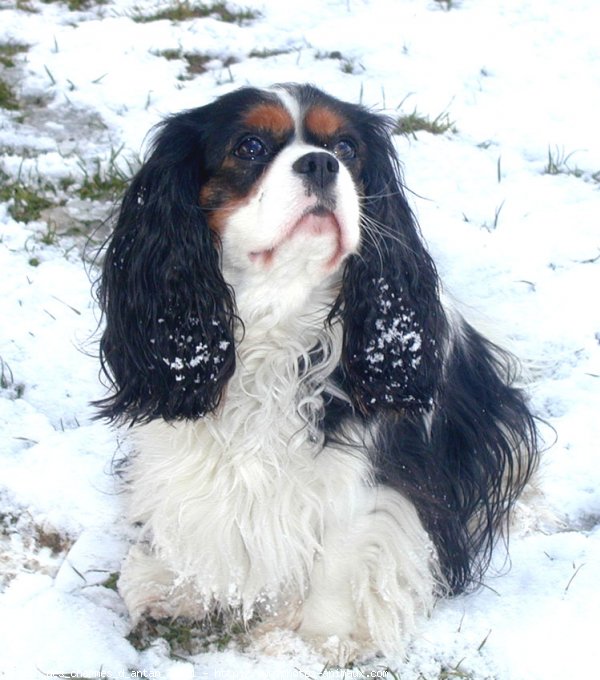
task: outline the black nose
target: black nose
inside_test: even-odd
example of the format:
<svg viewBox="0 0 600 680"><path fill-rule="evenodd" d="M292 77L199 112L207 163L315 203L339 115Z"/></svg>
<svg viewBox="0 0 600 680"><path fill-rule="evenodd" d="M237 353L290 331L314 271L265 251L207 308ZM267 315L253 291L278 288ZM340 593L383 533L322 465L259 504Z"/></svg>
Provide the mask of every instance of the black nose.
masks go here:
<svg viewBox="0 0 600 680"><path fill-rule="evenodd" d="M325 152L310 152L299 158L293 163L292 167L295 172L304 176L308 186L321 190L327 188L336 177L339 171L339 161L332 155Z"/></svg>

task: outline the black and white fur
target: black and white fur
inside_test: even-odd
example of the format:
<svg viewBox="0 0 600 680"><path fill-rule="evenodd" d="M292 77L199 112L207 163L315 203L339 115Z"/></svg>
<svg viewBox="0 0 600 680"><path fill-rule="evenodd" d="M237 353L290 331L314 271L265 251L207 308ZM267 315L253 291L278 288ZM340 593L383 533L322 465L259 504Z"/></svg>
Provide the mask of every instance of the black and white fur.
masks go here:
<svg viewBox="0 0 600 680"><path fill-rule="evenodd" d="M287 85L265 90L247 88L230 93L212 104L169 117L160 127L150 153L124 197L118 221L107 248L99 296L106 323L101 343L102 364L113 390L99 405L101 416L128 424L134 452L129 467L131 521L142 524L141 536L124 563L118 587L135 623L143 616L201 618L217 610L247 621L259 618L261 635L280 628L292 630L338 664L374 652L401 653L417 622L440 595L458 593L478 584L513 504L532 474L537 458L535 424L521 391L513 386L513 360L469 325L442 297L437 274L405 199L387 120L359 106L341 102L310 86Z"/></svg>

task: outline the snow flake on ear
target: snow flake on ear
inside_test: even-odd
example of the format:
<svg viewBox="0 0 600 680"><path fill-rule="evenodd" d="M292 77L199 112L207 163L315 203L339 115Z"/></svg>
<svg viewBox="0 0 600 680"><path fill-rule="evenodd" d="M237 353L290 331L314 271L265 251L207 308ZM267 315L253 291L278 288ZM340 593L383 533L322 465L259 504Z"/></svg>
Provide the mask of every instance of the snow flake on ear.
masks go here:
<svg viewBox="0 0 600 680"><path fill-rule="evenodd" d="M424 332L415 312L403 299L402 290L394 289L384 278L372 279L373 303L364 321L362 346L350 357L352 366L360 382L359 390L368 396L366 403L374 407L378 405L397 406L428 407L432 404L430 398L423 400L415 386L419 381L418 376L423 360Z"/></svg>
<svg viewBox="0 0 600 680"><path fill-rule="evenodd" d="M175 374L174 379L183 391L188 386L199 385L208 382L213 382L218 379L220 368L225 362L227 353L231 343L223 339L224 331L220 321L214 319L210 323L211 329L215 336L206 337L201 321L196 317L189 317L183 321L177 322L178 330L168 335L168 341L166 345L168 352L161 357L163 363Z"/></svg>

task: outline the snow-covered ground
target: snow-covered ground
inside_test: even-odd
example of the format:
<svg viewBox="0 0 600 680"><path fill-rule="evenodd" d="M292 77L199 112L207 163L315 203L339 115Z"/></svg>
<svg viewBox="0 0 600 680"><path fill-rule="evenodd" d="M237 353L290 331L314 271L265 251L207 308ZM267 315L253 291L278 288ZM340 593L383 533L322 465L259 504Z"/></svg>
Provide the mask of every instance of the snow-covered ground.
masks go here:
<svg viewBox="0 0 600 680"><path fill-rule="evenodd" d="M245 0L229 9L252 9L255 15L229 23L217 17L139 22L176 0L76 1L0 0L0 253L0 571L0 677L21 680L49 677L150 677L173 680L259 678L354 678L545 680L597 677L600 624L600 209L600 15L595 0L455 0L447 3L430 0ZM547 513L558 521L536 520L543 511L534 504L529 529L526 516L511 540L511 560L475 594L440 603L410 650L408 659L379 659L346 671L326 668L299 647L296 658L263 658L223 639L190 657L158 636L143 652L130 644L127 614L112 586L128 541L121 496L110 468L120 453L117 433L94 419L89 401L102 395L93 341L98 321L90 287L95 271L81 239L107 214L106 194L85 193L90 184L126 173L142 151L147 130L167 113L204 104L220 94L244 84L265 85L282 81L310 81L342 98L363 103L395 116L414 113L454 123L443 135L424 132L396 137L412 202L450 292L488 325L505 334L513 349L531 368L530 394L536 413L548 422L541 480Z"/></svg>

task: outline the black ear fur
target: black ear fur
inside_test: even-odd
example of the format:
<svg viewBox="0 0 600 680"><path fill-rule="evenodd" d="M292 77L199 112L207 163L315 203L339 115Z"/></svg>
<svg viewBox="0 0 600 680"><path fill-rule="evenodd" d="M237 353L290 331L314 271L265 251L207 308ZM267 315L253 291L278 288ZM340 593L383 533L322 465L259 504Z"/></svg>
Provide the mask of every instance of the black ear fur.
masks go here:
<svg viewBox="0 0 600 680"><path fill-rule="evenodd" d="M421 410L430 408L441 376L442 364L442 350L446 324L439 298L437 274L432 260L425 248L401 187L398 162L389 133L386 119L370 114L361 129L366 128L365 142L368 158L361 175L363 199L362 241L359 253L351 257L346 268L341 295L337 307L343 319L344 331L344 345L342 361L343 381L360 411L366 414L381 409Z"/></svg>
<svg viewBox="0 0 600 680"><path fill-rule="evenodd" d="M445 378L439 389L431 418L409 417L392 414L381 420L377 436L377 480L398 489L411 500L434 543L448 592L456 594L480 584L482 577L489 565L498 538L507 530L510 511L535 470L539 459L539 443L535 419L530 412L523 393L513 383L517 368L512 357L488 341L465 322L461 322L459 332L448 348Z"/></svg>
<svg viewBox="0 0 600 680"><path fill-rule="evenodd" d="M482 576L490 562L496 538L508 527L509 512L537 467L539 459L539 444L536 420L530 411L524 395L514 384L519 371L514 358L485 338L467 323L463 322L459 340L453 342L447 362L447 377L442 388L431 425L430 443L437 468L437 487L432 494L442 501L438 516L422 511L431 534L435 536L440 558L448 583L454 592L460 592Z"/></svg>
<svg viewBox="0 0 600 680"><path fill-rule="evenodd" d="M233 372L235 363L233 333L234 301L220 271L218 246L199 205L199 194L205 166L205 140L210 133L207 126L212 117L205 107L173 116L163 123L147 160L134 178L122 202L117 224L107 246L98 297L105 317L105 328L100 344L102 368L113 388L113 393L97 403L100 415L113 420L148 421L159 417L169 420L198 418L215 409L225 384Z"/></svg>

